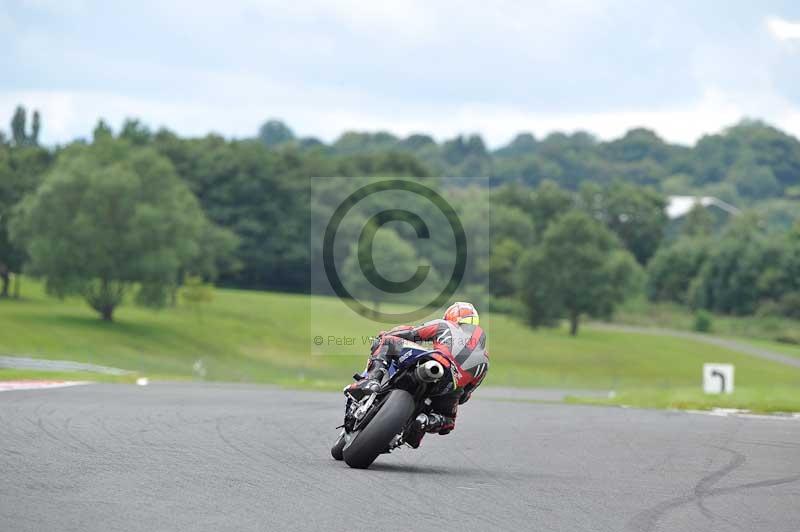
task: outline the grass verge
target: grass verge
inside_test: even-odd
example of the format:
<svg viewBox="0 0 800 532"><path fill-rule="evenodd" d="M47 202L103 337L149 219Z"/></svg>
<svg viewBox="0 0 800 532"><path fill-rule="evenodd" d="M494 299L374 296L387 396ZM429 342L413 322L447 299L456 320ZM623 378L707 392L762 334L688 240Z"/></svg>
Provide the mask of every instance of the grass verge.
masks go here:
<svg viewBox="0 0 800 532"><path fill-rule="evenodd" d="M737 388L732 394L716 395L707 395L697 388L674 388L666 390L653 389L625 390L610 398L568 397L566 402L576 404L613 405L661 409L685 409L708 410L715 408L727 408L747 410L757 413L800 412L800 395L797 388L789 387L759 387L755 388Z"/></svg>
<svg viewBox="0 0 800 532"><path fill-rule="evenodd" d="M136 375L126 375L120 376L83 372L62 372L44 371L26 370L6 369L0 369L0 381L48 380L49 381L90 381L120 383L134 383L136 380Z"/></svg>

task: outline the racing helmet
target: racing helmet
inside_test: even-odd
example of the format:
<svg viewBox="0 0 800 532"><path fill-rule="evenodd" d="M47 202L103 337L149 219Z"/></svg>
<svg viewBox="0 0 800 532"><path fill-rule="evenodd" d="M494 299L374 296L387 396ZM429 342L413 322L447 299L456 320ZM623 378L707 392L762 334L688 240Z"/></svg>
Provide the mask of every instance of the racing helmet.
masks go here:
<svg viewBox="0 0 800 532"><path fill-rule="evenodd" d="M454 302L445 312L443 318L445 320L457 324L464 324L479 325L479 315L475 308L471 303L465 302Z"/></svg>

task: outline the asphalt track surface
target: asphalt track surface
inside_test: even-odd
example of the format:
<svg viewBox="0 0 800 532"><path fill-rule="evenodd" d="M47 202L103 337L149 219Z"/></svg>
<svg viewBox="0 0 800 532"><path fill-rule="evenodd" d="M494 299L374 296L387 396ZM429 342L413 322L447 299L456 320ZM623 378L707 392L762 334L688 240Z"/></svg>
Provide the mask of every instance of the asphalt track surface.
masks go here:
<svg viewBox="0 0 800 532"><path fill-rule="evenodd" d="M167 531L362 530L715 531L800 531L800 421L709 416L685 413L480 399L479 395L462 409L457 430L447 437L428 436L419 450L404 449L378 459L370 470L353 470L329 457L329 447L337 433L342 401L337 394L289 391L257 386L183 384L157 384L145 387L100 384L59 389L0 393L0 531Z"/></svg>

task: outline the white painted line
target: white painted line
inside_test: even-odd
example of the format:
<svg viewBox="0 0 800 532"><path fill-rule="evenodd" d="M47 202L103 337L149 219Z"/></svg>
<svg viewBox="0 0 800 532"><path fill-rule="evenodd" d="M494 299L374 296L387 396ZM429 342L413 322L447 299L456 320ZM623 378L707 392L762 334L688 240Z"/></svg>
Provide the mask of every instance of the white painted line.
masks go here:
<svg viewBox="0 0 800 532"><path fill-rule="evenodd" d="M750 412L749 410L732 408L728 408L712 407L712 411L715 412L729 414L745 414Z"/></svg>
<svg viewBox="0 0 800 532"><path fill-rule="evenodd" d="M89 384L89 381L0 381L0 392L22 390L48 389L82 385Z"/></svg>
<svg viewBox="0 0 800 532"><path fill-rule="evenodd" d="M778 415L760 414L756 414L748 413L746 414L737 414L735 417L750 419L780 420L786 420L795 421L799 419L798 417L786 415Z"/></svg>
<svg viewBox="0 0 800 532"><path fill-rule="evenodd" d="M800 421L800 414L796 413L792 414L755 414L733 409L716 409L712 410L685 410L685 413L716 417L727 417L749 419L777 420Z"/></svg>

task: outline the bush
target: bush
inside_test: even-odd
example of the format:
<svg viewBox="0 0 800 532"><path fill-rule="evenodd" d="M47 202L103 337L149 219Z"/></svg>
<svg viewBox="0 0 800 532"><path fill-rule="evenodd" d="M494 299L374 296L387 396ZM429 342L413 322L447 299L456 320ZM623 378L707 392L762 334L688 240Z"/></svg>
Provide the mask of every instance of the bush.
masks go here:
<svg viewBox="0 0 800 532"><path fill-rule="evenodd" d="M785 295L778 301L772 299L762 302L759 306L756 314L760 317L782 317L794 319L800 319L800 293L796 292L792 292Z"/></svg>
<svg viewBox="0 0 800 532"><path fill-rule="evenodd" d="M774 340L781 343L792 345L800 345L800 334L795 334L787 332L781 335L775 337Z"/></svg>
<svg viewBox="0 0 800 532"><path fill-rule="evenodd" d="M183 287L180 292L181 298L186 305L192 307L213 301L214 297L214 285L204 283L201 277L190 275L185 279Z"/></svg>
<svg viewBox="0 0 800 532"><path fill-rule="evenodd" d="M707 333L711 331L713 322L712 315L708 312L704 310L700 310L695 314L694 329L695 331L703 333Z"/></svg>
<svg viewBox="0 0 800 532"><path fill-rule="evenodd" d="M794 319L800 319L800 292L793 292L783 296L780 303L781 311L782 315Z"/></svg>
<svg viewBox="0 0 800 532"><path fill-rule="evenodd" d="M777 301L770 299L761 302L756 312L756 316L760 318L769 318L780 317L782 314L782 305Z"/></svg>

